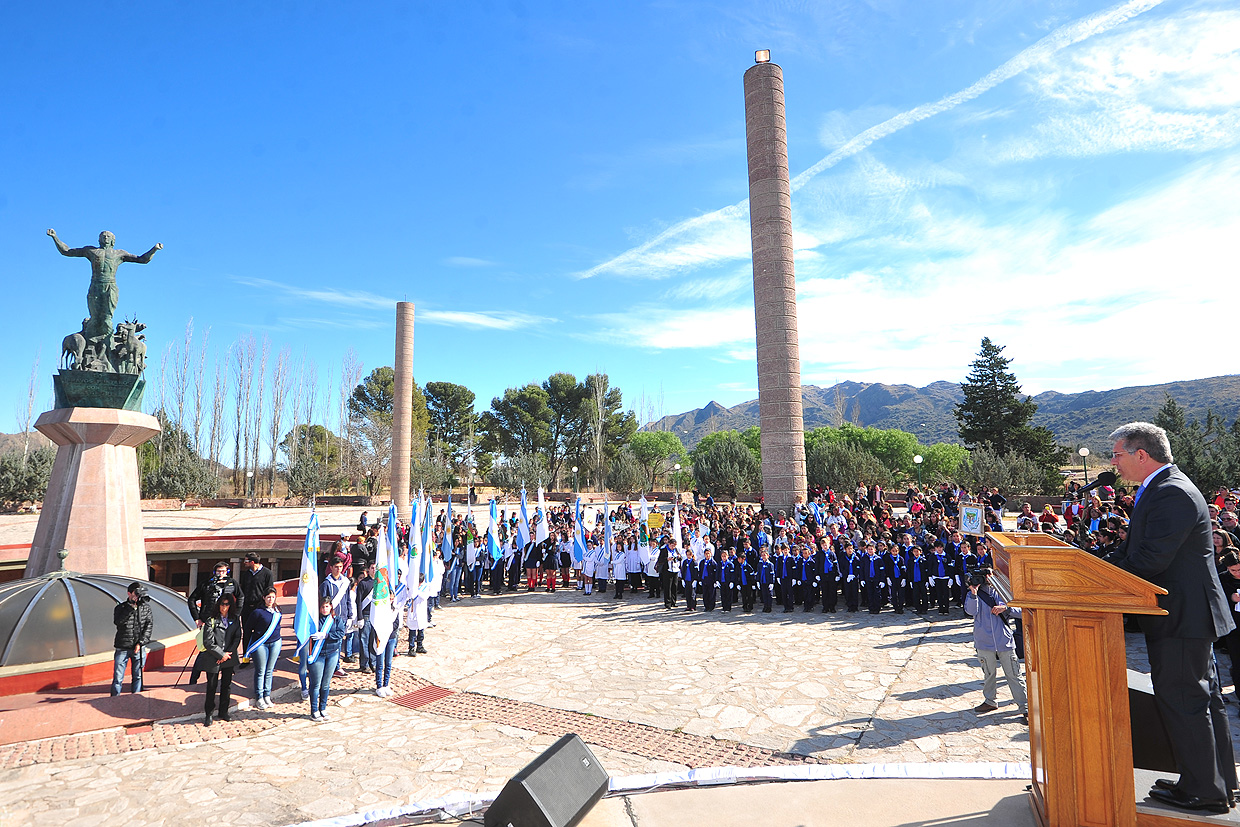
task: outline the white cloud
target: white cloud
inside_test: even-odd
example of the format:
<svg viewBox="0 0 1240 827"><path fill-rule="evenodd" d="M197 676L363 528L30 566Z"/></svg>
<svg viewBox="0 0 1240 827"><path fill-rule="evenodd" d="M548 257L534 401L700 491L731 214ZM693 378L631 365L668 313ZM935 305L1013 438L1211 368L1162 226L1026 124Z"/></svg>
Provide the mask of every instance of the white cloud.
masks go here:
<svg viewBox="0 0 1240 827"><path fill-rule="evenodd" d="M1240 13L1230 9L1185 14L1118 29L1069 52L1061 63L1040 65L1030 73L1029 86L1047 113L1028 133L1000 142L993 155L999 163L1057 156L1079 157L1140 150L1202 151L1235 145L1240 139Z"/></svg>
<svg viewBox="0 0 1240 827"><path fill-rule="evenodd" d="M827 169L864 151L874 143L914 124L955 108L979 96L1009 79L1045 62L1064 49L1114 28L1161 4L1164 0L1128 0L1111 8L1065 24L1022 51L966 88L898 114L855 135L815 164L792 179L791 186L794 193ZM690 269L749 256L748 198L738 203L675 224L648 241L578 274L579 279L605 274L649 278L665 278ZM834 125L829 121L825 128L830 132Z"/></svg>
<svg viewBox="0 0 1240 827"><path fill-rule="evenodd" d="M394 311L397 300L362 291L348 291L331 288L303 288L267 279L232 277L236 283L276 293L298 301L329 304L346 310L363 310L368 309ZM461 311L426 309L419 308L416 312L417 322L441 326L496 330L515 330L557 320L517 312L481 310ZM318 319L284 319L287 324L318 325ZM352 320L344 319L345 326L356 326Z"/></svg>
<svg viewBox="0 0 1240 827"><path fill-rule="evenodd" d="M446 311L424 310L417 313L417 322L452 327L463 327L477 329L504 330L516 330L557 320L515 312L503 311Z"/></svg>
<svg viewBox="0 0 1240 827"><path fill-rule="evenodd" d="M893 256L888 267L853 270L837 277L805 277L798 284L799 334L804 382L840 380L923 383L960 379L984 335L1005 346L1028 393L1052 389L1071 391L1160 382L1225 372L1229 365L1211 361L1209 354L1229 352L1235 304L1226 299L1237 276L1233 240L1240 237L1240 154L1200 163L1176 179L1077 224L1050 213L994 220L932 208L919 201L908 205L909 222L901 243L920 254ZM605 335L612 341L659 349L714 349L717 359L753 361L753 306L746 304L682 309L642 308L606 318ZM1143 347L1150 335L1175 342L1174 346Z"/></svg>
<svg viewBox="0 0 1240 827"><path fill-rule="evenodd" d="M391 309L395 307L396 300L363 291L350 291L333 288L310 288L298 287L271 280L258 278L233 277L233 281L243 285L280 293L291 298L330 304L342 307L364 309Z"/></svg>

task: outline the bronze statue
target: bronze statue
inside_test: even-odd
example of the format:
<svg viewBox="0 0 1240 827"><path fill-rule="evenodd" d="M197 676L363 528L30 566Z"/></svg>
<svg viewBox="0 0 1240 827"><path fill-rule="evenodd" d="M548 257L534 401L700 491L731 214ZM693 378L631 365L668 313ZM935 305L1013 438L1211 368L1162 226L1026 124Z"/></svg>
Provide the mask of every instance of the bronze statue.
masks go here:
<svg viewBox="0 0 1240 827"><path fill-rule="evenodd" d="M143 255L137 256L115 247L115 236L109 231L100 232L98 247L70 248L59 239L54 229L47 229L47 235L51 237L60 253L65 256L88 258L92 267L92 277L87 296L87 304L90 315L88 329L82 332L87 340L98 339L112 334L112 322L118 299L116 275L119 264L126 262L145 264L150 262L155 252L163 248L162 243L158 243Z"/></svg>
<svg viewBox="0 0 1240 827"><path fill-rule="evenodd" d="M64 256L86 258L91 262L92 276L87 295L89 318L84 320L81 331L65 337L62 346L62 371L81 371L95 373L123 373L141 375L145 365L146 345L139 333L146 327L135 320L118 324L113 331L113 319L118 301L117 271L121 263L129 262L145 264L150 262L155 252L164 248L160 242L139 257L115 247L115 236L106 230L100 233L98 247L70 248L60 240L52 228L46 232L53 240L59 252Z"/></svg>

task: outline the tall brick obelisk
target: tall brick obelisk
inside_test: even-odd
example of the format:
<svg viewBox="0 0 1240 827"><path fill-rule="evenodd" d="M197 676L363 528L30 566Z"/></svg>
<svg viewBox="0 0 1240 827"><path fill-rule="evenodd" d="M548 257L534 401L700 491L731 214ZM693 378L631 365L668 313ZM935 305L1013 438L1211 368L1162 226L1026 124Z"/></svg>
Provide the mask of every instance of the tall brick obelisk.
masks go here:
<svg viewBox="0 0 1240 827"><path fill-rule="evenodd" d="M392 451L390 480L392 499L396 503L398 519L408 522L412 516L410 500L410 469L412 426L414 331L414 304L410 302L398 302L396 306L396 319Z"/></svg>
<svg viewBox="0 0 1240 827"><path fill-rule="evenodd" d="M782 69L770 61L769 50L757 51L755 64L744 74L744 83L756 332L757 369L759 390L763 492L768 509L790 511L797 502L804 503L807 490L791 207Z"/></svg>

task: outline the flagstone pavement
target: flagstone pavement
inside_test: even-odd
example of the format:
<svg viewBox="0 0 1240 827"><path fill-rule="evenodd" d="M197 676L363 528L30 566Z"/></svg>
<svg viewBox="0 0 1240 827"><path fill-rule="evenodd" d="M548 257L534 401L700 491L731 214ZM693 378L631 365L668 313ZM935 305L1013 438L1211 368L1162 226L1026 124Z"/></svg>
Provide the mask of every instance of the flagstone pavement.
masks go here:
<svg viewBox="0 0 1240 827"><path fill-rule="evenodd" d="M948 616L792 613L710 614L669 611L644 595L621 599L569 590L466 599L437 611L426 641L430 655L397 658L394 689L403 696L430 685L445 688L444 697L411 709L368 692L368 677L353 672L336 682L329 723L311 723L294 687L269 712L237 711L233 722L204 729L196 721L161 723L142 735L94 734L0 748L0 826L96 824L109 817L137 824L174 823L190 815L226 814L221 824L283 825L447 795L498 791L508 778L567 731L579 731L612 776L707 766L746 766L814 762L1028 761L1028 735L1001 682L999 712L980 717L969 711L980 702L980 672L973 661L969 620L957 608ZM1130 659L1138 666L1143 659L1138 636L1129 635Z"/></svg>

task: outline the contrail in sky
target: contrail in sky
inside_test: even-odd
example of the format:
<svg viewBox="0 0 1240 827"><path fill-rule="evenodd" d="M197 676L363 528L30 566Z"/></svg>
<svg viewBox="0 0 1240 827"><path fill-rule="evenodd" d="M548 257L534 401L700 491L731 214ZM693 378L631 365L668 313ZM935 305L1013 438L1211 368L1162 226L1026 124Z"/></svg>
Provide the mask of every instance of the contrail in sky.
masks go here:
<svg viewBox="0 0 1240 827"><path fill-rule="evenodd" d="M977 97L1016 75L1046 60L1063 49L1116 27L1161 4L1166 0L1130 0L1111 8L1063 25L966 88L929 103L920 105L897 115L858 134L834 151L792 179L791 187L794 192L822 172L865 149L877 141L913 124L954 108ZM748 210L748 198L735 204L679 222L648 241L596 266L577 274L578 278L589 278L609 271L618 272L641 268L645 259L662 243L695 229L720 222L737 219ZM699 263L709 260L698 250L685 250L682 258ZM676 260L677 254L663 253L661 258Z"/></svg>

